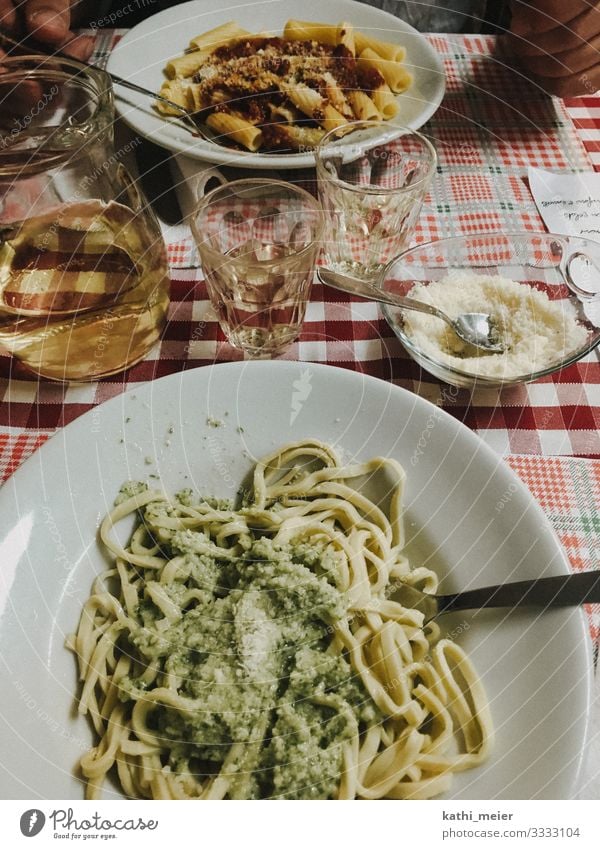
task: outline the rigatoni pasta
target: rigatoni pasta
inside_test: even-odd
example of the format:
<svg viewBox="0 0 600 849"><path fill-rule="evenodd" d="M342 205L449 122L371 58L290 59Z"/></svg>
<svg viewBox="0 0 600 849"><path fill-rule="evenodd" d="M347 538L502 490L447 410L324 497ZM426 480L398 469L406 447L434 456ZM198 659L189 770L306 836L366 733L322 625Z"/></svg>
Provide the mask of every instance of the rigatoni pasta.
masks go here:
<svg viewBox="0 0 600 849"><path fill-rule="evenodd" d="M313 119L327 131L343 125L348 122L348 118L344 117L330 102L317 91L304 84L298 84L287 92L288 96L294 105L306 116Z"/></svg>
<svg viewBox="0 0 600 849"><path fill-rule="evenodd" d="M215 112L208 116L206 123L210 128L216 132L229 137L250 151L256 151L262 146L263 136L261 129L240 116L232 113Z"/></svg>
<svg viewBox="0 0 600 849"><path fill-rule="evenodd" d="M349 93L349 100L356 115L359 120L369 121L374 120L380 120L382 116L377 107L373 99L367 95L364 91L356 90Z"/></svg>
<svg viewBox="0 0 600 849"><path fill-rule="evenodd" d="M352 56L356 56L355 37L353 25L347 22L343 22L338 26L337 33L337 44L342 45L348 49Z"/></svg>
<svg viewBox="0 0 600 849"><path fill-rule="evenodd" d="M412 83L412 75L403 67L401 63L383 58L380 54L376 53L372 48L368 47L360 53L358 60L358 64L360 68L370 68L378 71L392 92L400 93L406 90Z"/></svg>
<svg viewBox="0 0 600 849"><path fill-rule="evenodd" d="M175 58L169 61L165 68L165 72L169 79L182 78L191 77L204 63L210 54L210 50L197 50Z"/></svg>
<svg viewBox="0 0 600 849"><path fill-rule="evenodd" d="M387 84L383 82L376 88L371 91L371 97L383 120L390 120L398 114L398 101Z"/></svg>
<svg viewBox="0 0 600 849"><path fill-rule="evenodd" d="M362 33L357 32L355 37L357 50L359 54L363 53L365 49L370 49L383 59L398 63L404 62L406 55L405 48L399 45L382 41Z"/></svg>
<svg viewBox="0 0 600 849"><path fill-rule="evenodd" d="M220 141L250 150L293 151L313 148L327 131L355 120L388 120L398 115L399 105L395 94L406 90L413 80L403 64L405 49L356 31L351 23L345 21L335 24L289 20L284 27L282 38L263 33L252 34L232 21L190 39L189 46L183 54L170 60L165 67L166 80L159 91L161 95L191 112L198 112ZM164 115L178 115L176 108L157 100L156 107Z"/></svg>
<svg viewBox="0 0 600 849"><path fill-rule="evenodd" d="M296 41L316 41L320 43L332 46L336 46L338 42L339 30L339 26L329 24L313 22L293 20L289 20L284 27L283 35L285 39Z"/></svg>
<svg viewBox="0 0 600 849"><path fill-rule="evenodd" d="M235 21L230 21L213 29L195 37L190 40L190 47L199 50L207 48L213 50L237 38L252 35L249 31L242 28Z"/></svg>

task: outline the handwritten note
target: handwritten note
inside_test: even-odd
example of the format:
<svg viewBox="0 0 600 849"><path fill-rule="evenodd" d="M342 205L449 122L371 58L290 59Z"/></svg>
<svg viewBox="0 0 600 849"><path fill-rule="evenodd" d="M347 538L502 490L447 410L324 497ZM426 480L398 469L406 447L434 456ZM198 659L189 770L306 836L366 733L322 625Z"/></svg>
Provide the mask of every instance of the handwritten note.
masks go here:
<svg viewBox="0 0 600 849"><path fill-rule="evenodd" d="M568 173L556 173L537 168L530 167L528 171L530 189L540 213L549 231L557 234L579 236L600 242L600 173L592 172Z"/></svg>

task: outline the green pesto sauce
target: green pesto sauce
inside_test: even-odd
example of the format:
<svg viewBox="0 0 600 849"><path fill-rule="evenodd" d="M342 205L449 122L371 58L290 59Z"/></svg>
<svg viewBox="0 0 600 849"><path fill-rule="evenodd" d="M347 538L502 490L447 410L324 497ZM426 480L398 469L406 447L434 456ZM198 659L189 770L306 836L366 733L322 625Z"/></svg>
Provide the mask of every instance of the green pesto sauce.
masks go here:
<svg viewBox="0 0 600 849"><path fill-rule="evenodd" d="M151 716L158 734L172 741L169 767L179 774L211 775L218 771L235 743L241 743L239 755L226 771L235 775L228 798L248 799L267 798L325 799L334 797L341 778L343 744L361 729L379 718L378 710L344 656L326 652L332 640L332 624L347 615L347 599L335 586L333 558L326 548L295 541L279 546L256 531L242 556L232 561L221 560L209 551L211 541L206 534L190 530L158 534L164 555L181 558L176 578L160 587L182 612L171 624L147 594L137 609L136 623L122 650L138 652L142 660L178 677L180 694L195 701L194 710L184 712L161 706ZM120 681L122 700L140 695L147 686L139 679L127 678ZM170 511L164 504L152 503L142 512L151 534L153 522ZM122 489L123 497L139 491L134 483ZM190 492L180 493L181 504L194 502ZM221 501L217 509L232 509Z"/></svg>

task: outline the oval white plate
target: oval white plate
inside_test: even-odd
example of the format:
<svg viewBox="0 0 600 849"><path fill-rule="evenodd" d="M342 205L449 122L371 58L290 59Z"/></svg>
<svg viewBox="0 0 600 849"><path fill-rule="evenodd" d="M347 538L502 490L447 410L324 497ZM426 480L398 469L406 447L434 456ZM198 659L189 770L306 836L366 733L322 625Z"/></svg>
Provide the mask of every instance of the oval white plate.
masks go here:
<svg viewBox="0 0 600 849"><path fill-rule="evenodd" d="M348 458L382 455L396 457L407 469L406 527L412 563L424 562L439 571L448 590L567 572L564 554L544 514L503 461L466 427L421 398L383 381L333 367L282 361L224 364L169 376L124 394L83 415L48 442L12 476L0 492L0 717L1 739L0 798L82 798L84 788L74 775L77 759L93 742L90 727L73 709L77 687L74 657L64 648L65 635L74 630L94 577L107 561L96 540L97 527L124 480L158 475L168 491L188 486L223 497L232 497L257 457L288 441L314 436L338 446ZM495 753L487 765L456 777L451 797L485 799L568 798L574 793L584 744L590 685L591 653L583 613L578 609L537 615L535 611L467 613L444 618L443 625L471 654L489 695L497 736ZM106 796L119 796L115 787L107 789Z"/></svg>
<svg viewBox="0 0 600 849"><path fill-rule="evenodd" d="M107 70L157 93L164 79L163 68L168 60L182 53L192 37L233 19L252 32L264 30L280 34L286 21L291 18L336 23L345 20L376 37L405 46L407 50L406 67L414 73L415 82L408 91L398 96L400 107L398 121L411 129L417 129L427 121L439 106L445 90L445 80L443 66L437 54L424 37L403 21L383 11L353 0L303 0L301 7L293 0L264 0L228 8L219 0L193 0L152 16L135 27L121 40L110 55ZM116 86L115 93L118 112L135 131L170 150L193 158L223 165L258 168L291 168L312 167L315 157L310 153L286 154L259 154L232 150L193 136L184 128L159 116L148 97Z"/></svg>

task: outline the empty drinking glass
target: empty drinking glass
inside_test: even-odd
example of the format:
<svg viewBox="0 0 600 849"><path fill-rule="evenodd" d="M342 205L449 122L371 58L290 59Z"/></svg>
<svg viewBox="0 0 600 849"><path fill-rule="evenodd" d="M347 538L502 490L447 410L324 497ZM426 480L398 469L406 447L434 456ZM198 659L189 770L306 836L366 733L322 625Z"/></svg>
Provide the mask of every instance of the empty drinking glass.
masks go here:
<svg viewBox="0 0 600 849"><path fill-rule="evenodd" d="M335 129L324 136L316 150L316 159L319 193L325 216L324 243L324 261L331 268L356 277L371 278L391 259L407 248L414 230L428 186L435 171L437 159L433 146L423 135L387 121L383 122L354 122Z"/></svg>

